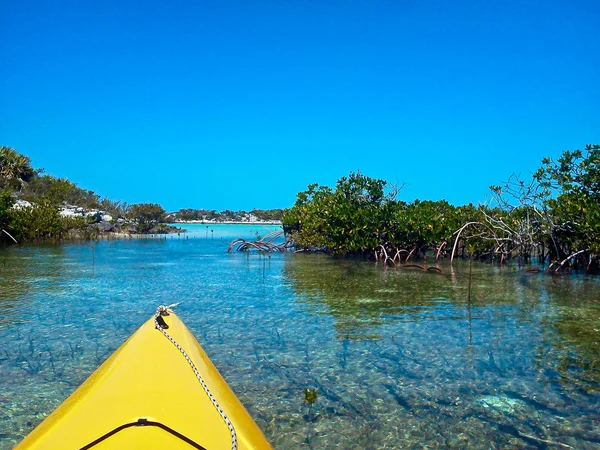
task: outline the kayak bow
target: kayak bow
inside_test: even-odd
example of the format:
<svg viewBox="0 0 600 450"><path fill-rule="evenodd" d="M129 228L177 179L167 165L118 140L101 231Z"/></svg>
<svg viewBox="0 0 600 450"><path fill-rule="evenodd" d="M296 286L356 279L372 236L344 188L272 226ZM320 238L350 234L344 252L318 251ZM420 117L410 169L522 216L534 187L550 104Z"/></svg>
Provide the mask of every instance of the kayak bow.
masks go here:
<svg viewBox="0 0 600 450"><path fill-rule="evenodd" d="M197 341L180 319L168 307L159 307L156 316L145 323L65 401L18 445L16 449L176 449L271 449L270 445L261 431L219 373Z"/></svg>

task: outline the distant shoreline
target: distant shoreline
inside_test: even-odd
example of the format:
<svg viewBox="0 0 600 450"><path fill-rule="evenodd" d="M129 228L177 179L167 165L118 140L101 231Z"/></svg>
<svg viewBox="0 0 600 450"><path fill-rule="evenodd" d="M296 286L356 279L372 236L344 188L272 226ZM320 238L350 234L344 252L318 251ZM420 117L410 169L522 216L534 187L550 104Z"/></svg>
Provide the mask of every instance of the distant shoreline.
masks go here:
<svg viewBox="0 0 600 450"><path fill-rule="evenodd" d="M173 221L168 223L173 225L180 224L196 224L215 225L220 224L243 225L282 225L282 221L216 221L194 220L185 221L181 220Z"/></svg>

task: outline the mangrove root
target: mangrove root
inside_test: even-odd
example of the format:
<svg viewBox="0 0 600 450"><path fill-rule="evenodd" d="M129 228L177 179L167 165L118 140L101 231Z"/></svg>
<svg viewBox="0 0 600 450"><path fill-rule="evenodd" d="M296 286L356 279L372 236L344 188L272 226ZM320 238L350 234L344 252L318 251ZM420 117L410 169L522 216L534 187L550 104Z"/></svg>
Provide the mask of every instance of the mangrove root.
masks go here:
<svg viewBox="0 0 600 450"><path fill-rule="evenodd" d="M285 233L282 231L276 231L266 235L265 237L256 241L247 241L242 238L238 238L230 243L227 251L230 252L234 250L237 251L243 251L256 250L264 252L277 252L275 251L283 252L292 246L291 240L287 239L281 244L275 244L274 241Z"/></svg>

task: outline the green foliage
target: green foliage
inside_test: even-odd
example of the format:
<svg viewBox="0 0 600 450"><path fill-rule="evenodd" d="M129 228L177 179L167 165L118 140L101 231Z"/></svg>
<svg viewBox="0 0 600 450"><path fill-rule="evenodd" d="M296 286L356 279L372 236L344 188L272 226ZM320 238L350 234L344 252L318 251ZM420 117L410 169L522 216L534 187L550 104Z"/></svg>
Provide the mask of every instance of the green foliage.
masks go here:
<svg viewBox="0 0 600 450"><path fill-rule="evenodd" d="M11 209L15 202L10 190L6 188L0 191L0 230L5 229L9 226L11 219Z"/></svg>
<svg viewBox="0 0 600 450"><path fill-rule="evenodd" d="M5 188L0 191L0 243L10 240L12 244L15 239L11 228L12 216L12 208L15 202L15 200L9 188Z"/></svg>
<svg viewBox="0 0 600 450"><path fill-rule="evenodd" d="M97 219L93 217L62 217L59 209L66 204L90 210L105 211L115 218L130 215L137 223L137 232L147 232L163 219L165 212L159 205L149 204L134 205L131 209L124 203L106 198L102 199L93 191L83 189L65 178L58 178L48 175L42 175L42 170L36 170L32 168L29 157L20 154L11 148L3 146L0 150L0 228L1 242L9 232L21 242L33 240L59 240L69 236L91 238L97 234L100 228L92 225ZM23 206L13 207L16 199L28 201L32 206Z"/></svg>
<svg viewBox="0 0 600 450"><path fill-rule="evenodd" d="M283 209L274 209L266 210L258 209L254 209L249 213L251 214L261 221L280 221L283 213Z"/></svg>
<svg viewBox="0 0 600 450"><path fill-rule="evenodd" d="M0 147L0 187L8 187L14 189L20 190L24 184L31 180L36 174L36 172L30 164L30 158L19 153L12 148L4 146Z"/></svg>
<svg viewBox="0 0 600 450"><path fill-rule="evenodd" d="M66 204L73 205L89 209L101 209L100 197L92 191L83 189L79 187L74 183L64 178L56 178L49 175L36 176L23 190L22 197L28 201L35 202L42 199L56 205Z"/></svg>
<svg viewBox="0 0 600 450"><path fill-rule="evenodd" d="M297 194L297 201L293 207L284 211L282 221L285 232L290 235L296 246L308 249L313 249L324 250L333 248L334 244L329 238L329 222L331 215L331 209L333 201L333 193L331 189L325 186L318 186L316 183L308 186L307 190Z"/></svg>
<svg viewBox="0 0 600 450"><path fill-rule="evenodd" d="M247 213L242 210L235 211L226 209L215 215L214 219L218 221L230 221L241 222L247 220Z"/></svg>
<svg viewBox="0 0 600 450"><path fill-rule="evenodd" d="M600 253L600 145L587 145L584 150L566 151L556 162L546 157L542 162L543 166L533 175L544 191L547 196L545 203L551 211L553 223L553 238L559 242L561 257L579 250L584 250L596 255Z"/></svg>
<svg viewBox="0 0 600 450"><path fill-rule="evenodd" d="M471 256L504 259L517 255L525 262L535 253L545 259L557 262L566 261L570 255L578 256L581 261L598 261L596 255L600 254L600 146L587 146L585 151L566 152L555 162L546 158L531 182L525 183L517 177L512 177L502 186L491 186L491 191L498 205L494 207L468 205L456 207L445 201L415 201L411 203L399 201L384 191L389 187L385 181L373 179L358 173L341 178L334 189L314 184L298 194L294 207L284 211L282 223L285 231L297 247L309 250L321 250L333 254L372 254L376 249L398 261L394 255L404 252L416 255L425 255L427 251L452 247L452 252L458 251L463 256L467 250Z"/></svg>
<svg viewBox="0 0 600 450"><path fill-rule="evenodd" d="M127 210L127 204L121 201L114 201L108 198L102 198L93 191L82 189L74 183L64 178L58 178L48 175L36 176L28 183L23 187L20 197L33 203L41 201L47 201L56 205L72 205L89 209L101 210L114 217L124 217Z"/></svg>
<svg viewBox="0 0 600 450"><path fill-rule="evenodd" d="M388 243L393 243L396 247L409 249L414 247L418 253L425 253L429 248L438 246L445 242L450 242L453 234L464 223L464 218L469 218L474 211L473 207L457 208L445 201L422 201L416 200L412 203L408 204L400 202L390 205L391 219L388 227L389 233ZM468 210L470 214L464 214Z"/></svg>
<svg viewBox="0 0 600 450"><path fill-rule="evenodd" d="M175 220L190 221L194 220L203 221L213 221L217 222L228 221L247 221L249 215L253 215L257 219L261 221L280 221L283 213L282 209L263 210L257 209L253 209L250 213L242 210L238 211L226 210L219 212L215 210L195 209L186 208L180 210L171 217Z"/></svg>
<svg viewBox="0 0 600 450"><path fill-rule="evenodd" d="M600 205L597 200L585 193L579 194L572 192L561 193L556 199L551 199L548 202L553 211L555 219L559 225L555 228L555 236L561 242L564 254L571 253L583 249L593 254L600 254Z"/></svg>
<svg viewBox="0 0 600 450"><path fill-rule="evenodd" d="M379 242L378 234L382 224L382 214L383 208L387 201L384 190L387 183L383 180L373 179L359 173L352 173L347 177L343 177L337 182L335 191L329 199L328 210L325 212L329 220L329 233L330 239L333 244L332 253L360 253L369 251L377 246Z"/></svg>
<svg viewBox="0 0 600 450"><path fill-rule="evenodd" d="M78 229L82 229L88 224L84 218L78 218L62 217L59 213L59 207L49 202L41 202L29 206L12 209L10 212L10 226L15 236L18 241L49 240L59 240L65 237L69 230Z"/></svg>
<svg viewBox="0 0 600 450"><path fill-rule="evenodd" d="M108 198L103 198L100 202L99 209L105 212L115 218L121 217L125 217L128 207L127 203L122 201L114 201Z"/></svg>
<svg viewBox="0 0 600 450"><path fill-rule="evenodd" d="M185 209L182 209L175 213L174 218L176 220L190 221L193 220L213 220L217 215L216 211L214 210L194 209L189 208Z"/></svg>
<svg viewBox="0 0 600 450"><path fill-rule="evenodd" d="M128 209L128 217L135 222L137 225L138 232L145 233L149 232L154 227L164 220L166 212L159 204L148 203L132 204Z"/></svg>
<svg viewBox="0 0 600 450"><path fill-rule="evenodd" d="M296 204L291 208L284 211L283 218L284 229L299 248L323 250L335 254L361 254L370 253L379 246L392 250L415 248L418 252L425 253L429 248L450 240L453 232L462 225L466 213L475 211L472 206L457 208L444 201L416 201L410 204L395 200L395 196L385 192L389 185L385 181L367 177L359 172L342 178L337 182L335 190L314 184L309 186L307 190L298 194Z"/></svg>
<svg viewBox="0 0 600 450"><path fill-rule="evenodd" d="M317 401L318 397L318 392L316 388L311 389L305 388L303 392L304 394L304 400L308 405L312 405Z"/></svg>
<svg viewBox="0 0 600 450"><path fill-rule="evenodd" d="M559 194L570 193L585 195L600 201L600 145L587 145L584 152L580 150L570 151L565 151L562 156L556 161L546 157L542 161L543 166L533 175L543 188L549 193L555 192Z"/></svg>
<svg viewBox="0 0 600 450"><path fill-rule="evenodd" d="M14 207L15 201L13 194L9 188L5 188L0 194L0 230L4 230L3 234L9 233L11 237L20 242L40 240L59 240L65 237L70 230L82 231L88 225L86 219L82 218L62 217L59 213L59 207L52 202L42 200L29 206ZM4 235L0 241L7 241Z"/></svg>

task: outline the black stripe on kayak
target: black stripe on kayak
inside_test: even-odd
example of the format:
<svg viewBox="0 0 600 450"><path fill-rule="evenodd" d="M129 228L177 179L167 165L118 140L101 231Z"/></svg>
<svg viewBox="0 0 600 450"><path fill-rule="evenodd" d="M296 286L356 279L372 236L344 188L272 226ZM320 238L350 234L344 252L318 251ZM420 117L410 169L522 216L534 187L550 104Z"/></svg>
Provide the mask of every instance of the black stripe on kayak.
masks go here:
<svg viewBox="0 0 600 450"><path fill-rule="evenodd" d="M87 450L123 430L131 427L142 426L155 426L164 430L187 443L198 450L208 450L197 443L173 429L159 422L149 421L144 418L140 418L138 421L122 425L105 434L92 442L80 448L80 450Z"/></svg>

